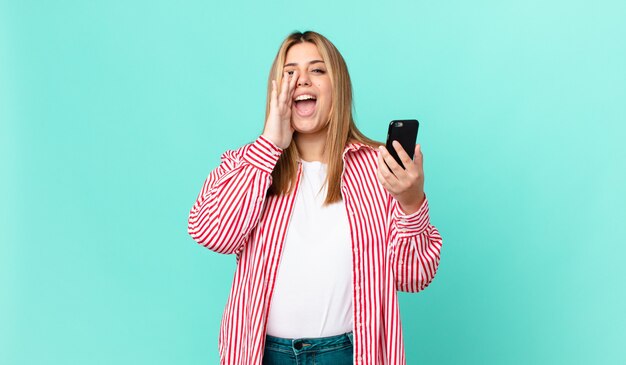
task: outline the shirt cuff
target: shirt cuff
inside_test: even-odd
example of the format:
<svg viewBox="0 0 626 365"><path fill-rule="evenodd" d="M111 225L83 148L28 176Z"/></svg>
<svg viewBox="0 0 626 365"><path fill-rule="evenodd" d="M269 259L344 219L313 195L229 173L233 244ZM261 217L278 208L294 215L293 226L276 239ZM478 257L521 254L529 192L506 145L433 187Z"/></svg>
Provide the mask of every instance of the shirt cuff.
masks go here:
<svg viewBox="0 0 626 365"><path fill-rule="evenodd" d="M423 202L419 209L415 212L407 215L402 210L399 203L397 203L394 212L394 216L396 223L397 230L399 238L406 238L423 233L430 224L429 209L427 198L425 197Z"/></svg>
<svg viewBox="0 0 626 365"><path fill-rule="evenodd" d="M271 174L283 150L277 146L268 139L263 136L259 136L256 141L252 143L244 154L244 159L254 166L270 174Z"/></svg>

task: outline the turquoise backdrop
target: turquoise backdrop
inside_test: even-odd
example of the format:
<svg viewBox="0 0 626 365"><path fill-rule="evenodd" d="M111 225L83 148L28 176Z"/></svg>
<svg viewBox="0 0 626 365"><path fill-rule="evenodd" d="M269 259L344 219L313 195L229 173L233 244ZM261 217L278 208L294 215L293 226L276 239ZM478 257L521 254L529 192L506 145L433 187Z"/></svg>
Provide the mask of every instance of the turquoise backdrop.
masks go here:
<svg viewBox="0 0 626 365"><path fill-rule="evenodd" d="M626 3L622 1L325 1L76 1L0 0L0 364L216 364L218 328L235 267L235 257L218 255L196 244L186 233L187 215L207 174L218 165L220 153L253 140L263 131L267 71L281 41L290 31L313 29L329 37L345 56L353 79L357 123L368 136L383 140L389 119L419 118L432 220L444 237L441 265L433 284L419 294L400 294L408 364L626 364L626 315L626 163Z"/></svg>

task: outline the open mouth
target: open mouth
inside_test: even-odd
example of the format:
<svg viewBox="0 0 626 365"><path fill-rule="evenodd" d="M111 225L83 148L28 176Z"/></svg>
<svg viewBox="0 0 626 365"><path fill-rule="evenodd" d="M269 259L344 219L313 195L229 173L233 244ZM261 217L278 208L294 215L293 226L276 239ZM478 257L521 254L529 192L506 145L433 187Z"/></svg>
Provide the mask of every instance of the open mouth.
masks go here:
<svg viewBox="0 0 626 365"><path fill-rule="evenodd" d="M304 94L299 96L294 99L294 107L296 112L298 116L303 117L308 117L312 115L315 111L316 103L316 97L312 95L308 94Z"/></svg>

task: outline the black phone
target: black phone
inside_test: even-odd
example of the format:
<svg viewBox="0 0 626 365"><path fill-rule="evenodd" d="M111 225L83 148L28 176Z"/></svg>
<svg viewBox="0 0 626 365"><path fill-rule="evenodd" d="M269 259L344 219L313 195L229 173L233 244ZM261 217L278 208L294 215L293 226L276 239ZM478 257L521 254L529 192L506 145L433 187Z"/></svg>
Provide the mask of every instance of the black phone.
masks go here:
<svg viewBox="0 0 626 365"><path fill-rule="evenodd" d="M399 165L406 169L392 144L393 140L397 140L408 155L413 159L419 124L418 120L414 119L408 120L394 120L390 122L387 136L386 147L390 154L392 155Z"/></svg>

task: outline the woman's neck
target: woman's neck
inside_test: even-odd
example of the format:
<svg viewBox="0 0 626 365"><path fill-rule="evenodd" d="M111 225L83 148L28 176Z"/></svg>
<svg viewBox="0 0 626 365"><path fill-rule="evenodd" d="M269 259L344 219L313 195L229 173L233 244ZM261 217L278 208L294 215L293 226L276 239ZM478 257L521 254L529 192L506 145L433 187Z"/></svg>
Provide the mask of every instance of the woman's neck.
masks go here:
<svg viewBox="0 0 626 365"><path fill-rule="evenodd" d="M293 138L298 150L299 155L302 160L309 161L318 161L326 163L325 149L325 145L327 137L327 128L314 133L308 134L295 133Z"/></svg>

